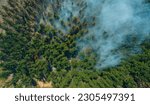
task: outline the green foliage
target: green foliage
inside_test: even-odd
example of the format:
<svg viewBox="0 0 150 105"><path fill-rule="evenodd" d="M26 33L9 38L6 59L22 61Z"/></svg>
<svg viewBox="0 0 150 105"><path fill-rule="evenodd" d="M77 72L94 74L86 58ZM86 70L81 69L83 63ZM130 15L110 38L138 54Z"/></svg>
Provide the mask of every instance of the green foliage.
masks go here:
<svg viewBox="0 0 150 105"><path fill-rule="evenodd" d="M97 57L92 48L86 48L83 52L79 52L79 49L77 45L77 39L81 36L88 31L86 27L89 25L87 21L81 22L79 17L72 17L67 23L61 19L58 15L57 10L53 15L49 13L49 17L50 25L40 21L42 17L41 15L44 8L43 7L45 0L16 0L15 2L12 0L8 0L9 6L4 6L1 12L4 22L0 26L6 32L0 35L0 68L3 68L3 72L0 72L0 78L7 78L11 74L13 74L13 77L10 83L11 86L16 87L36 87L37 85L36 80L45 81L43 82L50 81L53 83L53 87L64 87L77 88L75 87L88 88L92 87L94 88L99 87L103 88L108 87L126 87L150 87L150 40L145 41L142 45L142 53L133 56L125 60L118 66L113 68L109 68L105 70L99 70L95 68ZM61 29L57 29L53 23L58 20L62 24L63 28L70 26L68 33L64 33Z"/></svg>
<svg viewBox="0 0 150 105"><path fill-rule="evenodd" d="M150 73L150 51L149 47L150 45L149 41L145 41L147 42L142 45L143 47L143 53L135 55L129 58L123 62L122 63L120 66L113 68L108 69L101 71L97 70L97 71L88 70L78 69L77 68L68 72L66 70L63 76L61 72L61 71L52 72L50 75L51 78L55 78L56 79L51 79L53 82L55 87L69 87L74 88L78 87L83 88L87 88L91 87L95 88L97 87L104 88L109 87L107 88L114 87L118 88L122 87L126 88L145 87L150 87L150 77L149 79ZM53 74L58 74L56 75L51 75ZM56 81L60 80L59 81L59 82Z"/></svg>

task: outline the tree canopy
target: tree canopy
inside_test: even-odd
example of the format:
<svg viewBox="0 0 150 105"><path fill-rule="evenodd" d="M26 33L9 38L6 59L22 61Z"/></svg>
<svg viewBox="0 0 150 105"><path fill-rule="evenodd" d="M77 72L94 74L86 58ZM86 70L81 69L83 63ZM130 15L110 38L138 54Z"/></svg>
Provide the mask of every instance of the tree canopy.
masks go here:
<svg viewBox="0 0 150 105"><path fill-rule="evenodd" d="M92 48L85 49L83 52L79 51L79 47L77 45L77 39L83 35L88 32L87 27L93 24L87 21L88 20L81 21L80 17L76 17L70 16L67 22L62 20L58 14L56 8L59 9L59 2L57 1L52 4L51 7L55 12L48 12L46 16L41 15L45 9L45 5L46 0L8 0L8 6L3 6L3 8L0 12L3 18L3 22L0 24L0 28L4 30L4 32L0 34L0 70L0 78L4 78L13 77L2 87L37 87L38 84L37 81L40 81L52 83L53 87L72 87L70 88L79 87L83 88L86 87L125 87L123 88L132 87L150 87L150 39L145 40L140 46L142 47L142 53L133 55L122 61L120 65L110 68L102 69L98 69L95 67L97 59L97 55ZM70 27L67 33L60 29L55 26L55 21L58 21L64 29ZM47 20L51 22L47 25Z"/></svg>

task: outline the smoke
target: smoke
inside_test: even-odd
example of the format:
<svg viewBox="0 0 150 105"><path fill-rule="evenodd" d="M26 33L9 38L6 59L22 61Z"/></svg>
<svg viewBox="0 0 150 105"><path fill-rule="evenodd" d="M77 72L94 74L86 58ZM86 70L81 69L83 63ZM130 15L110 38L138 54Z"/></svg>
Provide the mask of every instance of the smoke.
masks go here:
<svg viewBox="0 0 150 105"><path fill-rule="evenodd" d="M90 22L92 21L93 25L87 27L89 31L79 39L77 40L78 46L79 46L81 51L87 48L91 47L95 52L97 55L98 59L96 67L99 68L103 68L110 67L118 65L121 61L121 60L127 56L123 53L126 51L122 49L126 46L130 47L130 49L126 49L128 53L132 54L136 53L141 50L139 46L146 38L150 37L150 4L144 2L144 0L60 0L60 6L55 9L58 9L59 9L58 14L60 16L60 20L63 20L66 24L69 20L69 18L74 17L79 17L81 21L87 20L85 21ZM57 28L61 30L66 34L70 28L69 26L65 28L63 28L59 21L55 21L54 23L56 27ZM50 3L54 2L53 0L49 0Z"/></svg>
<svg viewBox="0 0 150 105"><path fill-rule="evenodd" d="M80 47L84 49L89 46L92 47L98 56L98 61L96 67L98 68L102 68L111 67L117 65L121 62L121 59L125 57L125 56L121 50L123 46L128 45L126 46L131 46L130 51L127 52L130 53L135 53L141 49L137 47L145 40L145 39L149 37L150 31L150 5L144 3L144 0L86 0L87 4L86 16L93 16L97 19L95 19L96 25L91 28L89 28L89 33L83 38L78 43ZM137 40L133 43L134 38L135 39ZM90 37L92 37L93 35L94 39Z"/></svg>

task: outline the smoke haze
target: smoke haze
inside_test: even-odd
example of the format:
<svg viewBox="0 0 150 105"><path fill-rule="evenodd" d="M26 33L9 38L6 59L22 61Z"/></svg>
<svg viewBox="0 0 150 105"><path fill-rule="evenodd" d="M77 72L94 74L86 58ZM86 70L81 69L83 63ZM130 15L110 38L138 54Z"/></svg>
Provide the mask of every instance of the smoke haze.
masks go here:
<svg viewBox="0 0 150 105"><path fill-rule="evenodd" d="M111 67L117 65L122 61L120 60L126 56L122 53L121 47L126 45L131 47L129 52L135 53L140 50L139 46L146 38L150 37L150 4L144 2L144 0L61 0L60 6L59 15L63 21L67 22L70 17L79 17L81 21L87 20L88 22L93 21L94 25L90 27L87 27L89 31L81 38L77 40L78 46L79 46L81 51L86 48L91 47L95 52L98 56L98 59L96 67L98 68L102 68ZM66 34L68 33L69 27L63 29L61 25L58 21L55 21L55 26ZM50 3L55 1L49 0Z"/></svg>
<svg viewBox="0 0 150 105"><path fill-rule="evenodd" d="M88 30L90 30L88 37L94 34L95 40L87 40L92 47L100 57L97 63L97 67L99 68L103 68L118 65L123 57L125 56L118 49L123 45L130 43L129 41L132 41L133 38L136 38L136 42L132 48L133 49L141 43L145 38L149 37L150 29L150 5L144 3L144 0L87 0L88 4L87 9L87 13L91 15L96 16L96 25ZM81 42L82 47L87 46Z"/></svg>

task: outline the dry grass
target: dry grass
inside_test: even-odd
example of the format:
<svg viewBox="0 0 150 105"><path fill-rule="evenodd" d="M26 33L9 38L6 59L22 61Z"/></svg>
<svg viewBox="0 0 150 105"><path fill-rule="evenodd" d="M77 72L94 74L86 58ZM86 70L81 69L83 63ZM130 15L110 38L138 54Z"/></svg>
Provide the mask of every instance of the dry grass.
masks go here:
<svg viewBox="0 0 150 105"><path fill-rule="evenodd" d="M2 79L0 79L0 88L3 87L4 83L5 85L6 80ZM0 69L0 73L3 72L1 67Z"/></svg>
<svg viewBox="0 0 150 105"><path fill-rule="evenodd" d="M5 80L0 79L0 87L1 89L4 85L5 84Z"/></svg>
<svg viewBox="0 0 150 105"><path fill-rule="evenodd" d="M52 82L49 82L37 81L37 87L40 88L52 88L53 86L52 87Z"/></svg>
<svg viewBox="0 0 150 105"><path fill-rule="evenodd" d="M13 74L11 74L6 78L8 79L0 78L0 88L5 87L5 85L7 85L13 78ZM0 73L4 72L3 71L1 67L0 69Z"/></svg>

